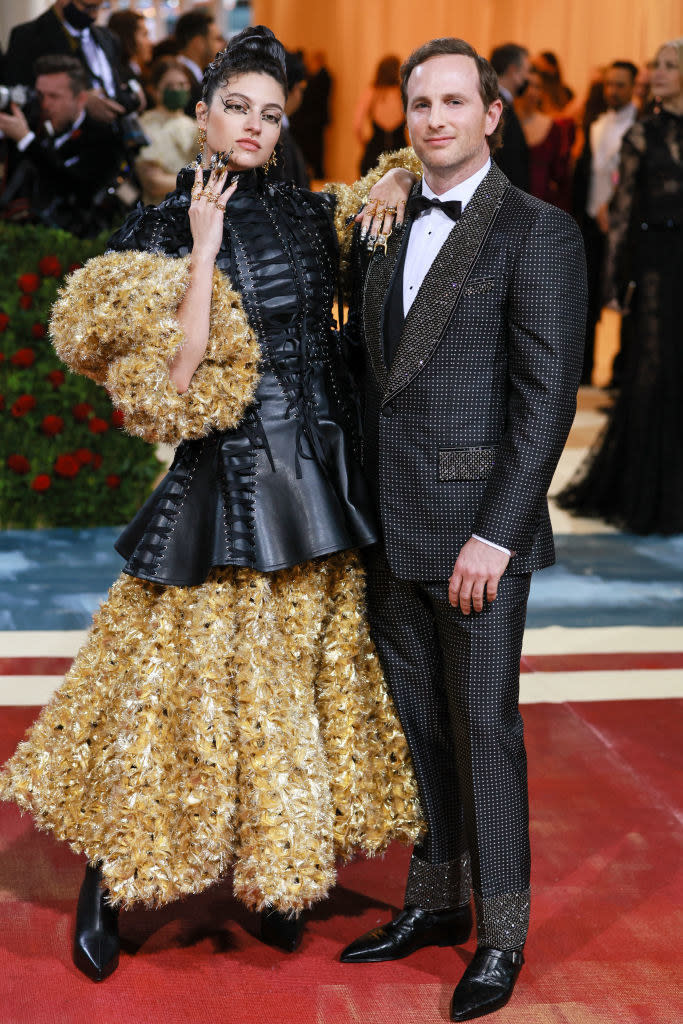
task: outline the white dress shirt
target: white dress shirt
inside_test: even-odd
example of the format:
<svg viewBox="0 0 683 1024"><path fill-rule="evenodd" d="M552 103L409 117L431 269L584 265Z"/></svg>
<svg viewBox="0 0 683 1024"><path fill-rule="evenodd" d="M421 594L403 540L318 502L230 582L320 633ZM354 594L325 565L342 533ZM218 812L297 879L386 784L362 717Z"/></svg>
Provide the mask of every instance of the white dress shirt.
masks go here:
<svg viewBox="0 0 683 1024"><path fill-rule="evenodd" d="M107 96L116 99L116 86L112 68L106 55L96 42L89 28L82 30L76 29L67 22L63 21L64 28L68 31L71 36L80 40L81 48L86 62L93 76L98 80Z"/></svg>
<svg viewBox="0 0 683 1024"><path fill-rule="evenodd" d="M436 209L432 209L422 214L412 223L403 273L403 300L404 316L406 316L435 258L454 226L453 220L445 213ZM422 178L422 194L428 198L443 201L459 200L463 211L479 185L487 175L491 165L490 157L483 167L474 174L445 193L437 196ZM480 536L473 534L476 539L511 556L510 550Z"/></svg>
<svg viewBox="0 0 683 1024"><path fill-rule="evenodd" d="M630 103L616 111L610 109L598 117L590 127L591 171L586 209L589 216L595 218L600 208L611 200L615 190L619 166L621 143L624 135L635 121L637 114L636 106Z"/></svg>

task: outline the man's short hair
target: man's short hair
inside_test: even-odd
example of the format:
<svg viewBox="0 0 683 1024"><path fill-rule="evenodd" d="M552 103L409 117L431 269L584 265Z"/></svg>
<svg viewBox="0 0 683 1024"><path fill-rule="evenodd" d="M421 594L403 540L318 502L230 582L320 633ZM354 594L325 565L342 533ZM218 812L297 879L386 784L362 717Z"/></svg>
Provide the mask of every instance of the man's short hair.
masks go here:
<svg viewBox="0 0 683 1024"><path fill-rule="evenodd" d="M407 87L410 76L417 67L433 57L448 55L456 55L469 57L475 62L479 81L479 93L486 111L499 97L499 87L497 75L491 64L484 58L466 41L455 37L444 37L429 41L413 51L401 67L401 92L404 108L407 109ZM494 152L502 145L502 118L493 133L487 137L490 151Z"/></svg>
<svg viewBox="0 0 683 1024"><path fill-rule="evenodd" d="M615 69L625 70L630 74L633 81L636 79L638 72L638 67L632 62L624 60L614 60L609 66L608 70Z"/></svg>
<svg viewBox="0 0 683 1024"><path fill-rule="evenodd" d="M210 12L205 10L201 11L194 10L181 15L176 24L174 33L178 49L181 50L185 48L191 40L198 36L207 37L210 25L216 20Z"/></svg>
<svg viewBox="0 0 683 1024"><path fill-rule="evenodd" d="M492 51L490 61L497 75L504 75L511 66L519 67L522 63L525 57L528 57L528 50L524 47L520 45L512 43L507 43L497 47Z"/></svg>
<svg viewBox="0 0 683 1024"><path fill-rule="evenodd" d="M36 59L34 66L35 76L65 73L68 77L71 89L74 95L89 89L90 83L84 67L78 59L65 55L54 54L42 56Z"/></svg>

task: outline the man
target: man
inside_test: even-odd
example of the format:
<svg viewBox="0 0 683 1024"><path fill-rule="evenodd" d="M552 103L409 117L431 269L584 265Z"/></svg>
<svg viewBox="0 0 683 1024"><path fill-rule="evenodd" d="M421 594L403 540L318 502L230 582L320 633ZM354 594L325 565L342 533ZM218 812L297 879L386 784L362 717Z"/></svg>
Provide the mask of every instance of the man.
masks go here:
<svg viewBox="0 0 683 1024"><path fill-rule="evenodd" d="M554 553L546 493L573 419L581 362L585 312L585 269L580 232L570 216L516 189L490 158L502 109L494 68L461 39L438 39L417 49L402 68L402 89L411 141L425 171L421 188L413 188L404 232L391 234L385 251L376 246L364 275L365 409L364 453L367 476L374 490L384 539L368 557L368 599L372 633L409 743L429 832L413 853L403 910L393 922L362 937L342 952L344 962L374 962L402 957L423 946L465 942L471 930L470 896L473 889L479 948L453 995L452 1020L468 1020L499 1008L509 999L521 966L529 916L529 850L526 763L518 696L520 655L531 572L553 563Z"/></svg>
<svg viewBox="0 0 683 1024"><path fill-rule="evenodd" d="M205 10L190 10L179 18L175 28L175 36L178 59L188 68L191 78L191 97L185 112L194 118L196 104L202 97L202 80L205 69L215 56L225 45L225 41L212 14Z"/></svg>
<svg viewBox="0 0 683 1024"><path fill-rule="evenodd" d="M574 193L575 212L583 234L587 257L589 300L582 383L590 385L593 371L595 331L601 315L602 301L602 271L608 227L608 207L614 193L618 172L622 138L637 118L637 109L632 100L638 68L632 62L619 60L613 62L606 70L603 81L603 93L607 110L592 123L581 155L577 162Z"/></svg>
<svg viewBox="0 0 683 1024"><path fill-rule="evenodd" d="M119 168L119 149L108 127L87 115L88 80L81 63L73 57L56 55L37 59L35 87L39 97L42 126L38 133L32 131L22 110L14 103L10 113L0 113L0 130L15 144L10 159L10 173L0 201L3 215L10 219L28 219L64 229L83 236L93 235L111 225L112 203L106 187L114 182Z"/></svg>
<svg viewBox="0 0 683 1024"><path fill-rule="evenodd" d="M503 128L502 145L496 153L496 162L513 184L527 192L529 185L529 159L528 148L522 128L514 108L514 99L526 88L530 67L528 51L523 47L513 43L508 43L495 48L491 55L491 63L498 77L500 93L503 104Z"/></svg>
<svg viewBox="0 0 683 1024"><path fill-rule="evenodd" d="M303 188L310 188L310 179L302 151L290 128L290 117L299 109L307 87L307 74L301 51L285 51L288 92L277 151L277 162L268 172L268 177L273 180L289 181Z"/></svg>
<svg viewBox="0 0 683 1024"><path fill-rule="evenodd" d="M7 84L34 85L34 63L38 57L49 55L73 56L81 62L88 77L86 108L90 118L112 125L140 106L141 96L134 86L122 80L120 66L120 53L118 41L111 31L95 24L102 1L72 0L68 3L56 3L35 20L18 25L11 31L5 69Z"/></svg>

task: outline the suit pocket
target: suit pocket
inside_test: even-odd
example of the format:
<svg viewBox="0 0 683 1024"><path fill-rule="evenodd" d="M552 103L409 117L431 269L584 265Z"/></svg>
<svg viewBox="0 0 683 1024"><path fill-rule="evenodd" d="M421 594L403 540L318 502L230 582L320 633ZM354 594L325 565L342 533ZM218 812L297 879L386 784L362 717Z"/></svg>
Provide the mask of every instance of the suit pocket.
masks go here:
<svg viewBox="0 0 683 1024"><path fill-rule="evenodd" d="M484 294L490 292L494 289L495 283L494 278L482 278L480 279L472 279L468 280L463 289L463 295L467 295Z"/></svg>
<svg viewBox="0 0 683 1024"><path fill-rule="evenodd" d="M497 450L497 446L489 446L485 447L453 448L439 450L439 481L464 481L484 479L488 477L493 467Z"/></svg>

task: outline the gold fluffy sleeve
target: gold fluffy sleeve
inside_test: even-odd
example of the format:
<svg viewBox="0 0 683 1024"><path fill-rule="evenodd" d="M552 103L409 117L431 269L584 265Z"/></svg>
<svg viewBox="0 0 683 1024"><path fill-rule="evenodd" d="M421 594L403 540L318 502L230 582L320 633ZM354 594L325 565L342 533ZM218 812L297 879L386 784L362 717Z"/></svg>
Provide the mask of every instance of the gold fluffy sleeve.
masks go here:
<svg viewBox="0 0 683 1024"><path fill-rule="evenodd" d="M173 258L155 253L129 251L98 256L72 274L53 307L50 327L53 344L59 356L71 369L105 386L115 406L124 412L126 430L151 442L177 443L182 439L200 438L214 429L228 429L237 425L255 394L259 379L260 346L243 310L240 297L222 272L214 270L209 339L204 359L197 369L187 391L180 395L169 376L169 361L185 339L176 315L189 281L189 257Z"/></svg>
<svg viewBox="0 0 683 1024"><path fill-rule="evenodd" d="M334 219L335 228L339 242L342 262L343 266L347 262L352 240L352 232L347 223L348 219L358 213L359 209L367 200L370 190L389 170L400 167L412 172L418 176L422 177L422 165L411 146L400 150L383 154L378 163L367 175L350 185L342 183L328 183L322 190L336 196L336 205Z"/></svg>

